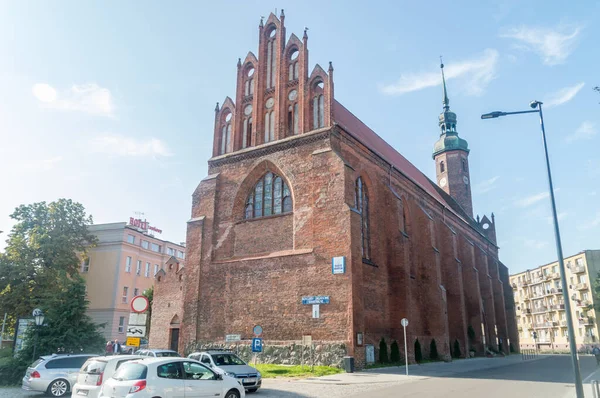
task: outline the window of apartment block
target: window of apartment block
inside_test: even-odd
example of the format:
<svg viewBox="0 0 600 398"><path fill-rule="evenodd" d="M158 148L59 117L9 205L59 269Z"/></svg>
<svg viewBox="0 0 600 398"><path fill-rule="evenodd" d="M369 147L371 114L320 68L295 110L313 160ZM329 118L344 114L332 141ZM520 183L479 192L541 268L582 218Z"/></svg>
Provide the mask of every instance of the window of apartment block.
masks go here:
<svg viewBox="0 0 600 398"><path fill-rule="evenodd" d="M126 263L125 272L131 272L131 267L132 257L128 256L126 259Z"/></svg>
<svg viewBox="0 0 600 398"><path fill-rule="evenodd" d="M123 287L122 302L123 303L127 303L128 297L128 288L129 287L125 286Z"/></svg>
<svg viewBox="0 0 600 398"><path fill-rule="evenodd" d="M589 294L586 292L585 291L582 295L582 299L584 300L588 300L589 298Z"/></svg>
<svg viewBox="0 0 600 398"><path fill-rule="evenodd" d="M122 315L119 319L118 333L124 333L125 319L124 315L123 317Z"/></svg>
<svg viewBox="0 0 600 398"><path fill-rule="evenodd" d="M155 264L154 269L154 275L156 275L159 269L159 265L157 264Z"/></svg>
<svg viewBox="0 0 600 398"><path fill-rule="evenodd" d="M140 275L141 273L141 267L142 261L140 261L138 260L136 267L136 275Z"/></svg>
<svg viewBox="0 0 600 398"><path fill-rule="evenodd" d="M149 242L144 240L142 240L142 244L141 242L142 248L147 249L148 249L149 245Z"/></svg>
<svg viewBox="0 0 600 398"><path fill-rule="evenodd" d="M579 278L579 283L585 283L587 282L587 278L586 275L580 275Z"/></svg>
<svg viewBox="0 0 600 398"><path fill-rule="evenodd" d="M177 251L177 257L183 259L185 258L185 254L181 251Z"/></svg>
<svg viewBox="0 0 600 398"><path fill-rule="evenodd" d="M135 236L130 234L128 234L127 241L128 243L133 244L135 243Z"/></svg>
<svg viewBox="0 0 600 398"><path fill-rule="evenodd" d="M554 273L558 273L558 269L556 265L552 267L552 272Z"/></svg>
<svg viewBox="0 0 600 398"><path fill-rule="evenodd" d="M172 256L176 255L175 254L175 249L169 247L168 250L168 254Z"/></svg>
<svg viewBox="0 0 600 398"><path fill-rule="evenodd" d="M88 256L82 263L81 267L81 271L82 273L86 273L89 272L90 262L90 260Z"/></svg>
<svg viewBox="0 0 600 398"><path fill-rule="evenodd" d="M578 258L577 260L576 258L576 265L579 266L583 266L583 260L582 258Z"/></svg>
<svg viewBox="0 0 600 398"><path fill-rule="evenodd" d="M139 295L139 290L138 288L134 288L134 291L133 296L135 297Z"/></svg>
<svg viewBox="0 0 600 398"><path fill-rule="evenodd" d="M151 245L151 250L155 252L160 252L161 250L161 246L157 244L153 243Z"/></svg>
<svg viewBox="0 0 600 398"><path fill-rule="evenodd" d="M150 263L146 263L145 272L145 277L149 277L150 275Z"/></svg>

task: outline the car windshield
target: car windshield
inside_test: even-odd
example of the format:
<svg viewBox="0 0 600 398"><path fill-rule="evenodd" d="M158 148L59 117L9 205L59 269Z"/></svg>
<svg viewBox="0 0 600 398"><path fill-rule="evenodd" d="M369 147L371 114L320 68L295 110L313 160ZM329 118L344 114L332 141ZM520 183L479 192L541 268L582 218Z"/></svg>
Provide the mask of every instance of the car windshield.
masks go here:
<svg viewBox="0 0 600 398"><path fill-rule="evenodd" d="M89 359L83 366L80 371L81 373L94 374L99 374L103 372L108 362L104 361L100 361L95 359Z"/></svg>
<svg viewBox="0 0 600 398"><path fill-rule="evenodd" d="M213 354L212 356L214 361L217 366L240 365L245 365L245 362L238 357L234 354Z"/></svg>
<svg viewBox="0 0 600 398"><path fill-rule="evenodd" d="M156 352L156 357L178 357L180 356L177 352L173 352L167 351L165 352Z"/></svg>
<svg viewBox="0 0 600 398"><path fill-rule="evenodd" d="M113 378L120 381L137 380L141 380L146 379L147 371L147 366L139 363L125 363L119 368L113 376Z"/></svg>

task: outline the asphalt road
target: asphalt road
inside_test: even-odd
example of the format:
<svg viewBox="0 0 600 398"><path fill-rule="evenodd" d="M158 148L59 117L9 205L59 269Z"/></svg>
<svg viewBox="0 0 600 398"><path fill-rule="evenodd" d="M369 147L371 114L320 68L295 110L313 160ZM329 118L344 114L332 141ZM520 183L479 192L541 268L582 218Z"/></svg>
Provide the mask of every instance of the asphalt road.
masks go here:
<svg viewBox="0 0 600 398"><path fill-rule="evenodd" d="M351 397L368 397L372 398L389 397L422 397L473 398L478 397L492 398L519 397L568 398L574 396L575 391L570 356L563 355L547 357L536 361L518 363L508 366L439 377L428 377L424 380L396 385L372 390L366 394L360 393L349 396ZM594 357L586 356L580 358L580 367L583 380L588 383L593 379L600 379L600 375ZM590 398L592 394L585 394Z"/></svg>

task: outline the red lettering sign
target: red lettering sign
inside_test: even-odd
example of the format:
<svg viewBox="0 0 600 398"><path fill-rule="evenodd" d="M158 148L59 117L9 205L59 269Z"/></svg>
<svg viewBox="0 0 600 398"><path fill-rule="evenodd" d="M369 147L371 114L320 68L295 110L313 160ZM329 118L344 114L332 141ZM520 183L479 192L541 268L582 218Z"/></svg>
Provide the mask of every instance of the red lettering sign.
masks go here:
<svg viewBox="0 0 600 398"><path fill-rule="evenodd" d="M141 219L135 219L132 217L130 217L129 222L130 225L143 230L144 231L152 230L158 233L162 233L162 230L152 226L150 226L148 222L144 220L143 222Z"/></svg>

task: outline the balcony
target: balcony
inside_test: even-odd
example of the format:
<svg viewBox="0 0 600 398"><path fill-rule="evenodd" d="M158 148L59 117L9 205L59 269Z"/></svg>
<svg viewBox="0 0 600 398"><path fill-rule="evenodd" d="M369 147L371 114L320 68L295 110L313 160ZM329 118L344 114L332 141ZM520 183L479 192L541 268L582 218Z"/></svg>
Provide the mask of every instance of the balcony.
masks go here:
<svg viewBox="0 0 600 398"><path fill-rule="evenodd" d="M586 283L580 283L575 286L576 291L577 290L587 290L588 288L588 284Z"/></svg>
<svg viewBox="0 0 600 398"><path fill-rule="evenodd" d="M558 311L561 310L565 310L565 305L563 304L555 304L551 306L551 309L554 310Z"/></svg>
<svg viewBox="0 0 600 398"><path fill-rule="evenodd" d="M571 268L571 272L574 273L584 273L585 271L585 267L582 265L578 265Z"/></svg>
<svg viewBox="0 0 600 398"><path fill-rule="evenodd" d="M591 302L587 300L581 300L577 302L577 306L580 307L586 307L591 305Z"/></svg>
<svg viewBox="0 0 600 398"><path fill-rule="evenodd" d="M585 325L593 325L594 323L594 319L591 317L582 317L584 318L579 318L579 324L580 326Z"/></svg>
<svg viewBox="0 0 600 398"><path fill-rule="evenodd" d="M555 290L555 293L554 294L558 295L562 295L563 291L563 289L561 288L557 288L553 290Z"/></svg>
<svg viewBox="0 0 600 398"><path fill-rule="evenodd" d="M567 321L565 320L561 320L560 322L560 326L562 327L566 327L567 325Z"/></svg>
<svg viewBox="0 0 600 398"><path fill-rule="evenodd" d="M530 295L526 295L523 297L523 301L529 301L532 299L528 296Z"/></svg>
<svg viewBox="0 0 600 398"><path fill-rule="evenodd" d="M523 311L525 311L525 314L530 315L532 313L530 308L527 308Z"/></svg>
<svg viewBox="0 0 600 398"><path fill-rule="evenodd" d="M516 283L512 283L511 285L513 289L517 289L517 284Z"/></svg>
<svg viewBox="0 0 600 398"><path fill-rule="evenodd" d="M523 287L528 286L531 281L527 280L523 280L525 281L520 281L518 284L519 287Z"/></svg>
<svg viewBox="0 0 600 398"><path fill-rule="evenodd" d="M552 273L551 276L552 279L560 279L560 273L554 272L556 273Z"/></svg>
<svg viewBox="0 0 600 398"><path fill-rule="evenodd" d="M541 306L537 307L534 307L532 311L534 314L537 313L545 312L549 309L545 306Z"/></svg>
<svg viewBox="0 0 600 398"><path fill-rule="evenodd" d="M535 323L534 325L534 328L548 328L553 326L552 323L553 322L543 322L539 323Z"/></svg>

